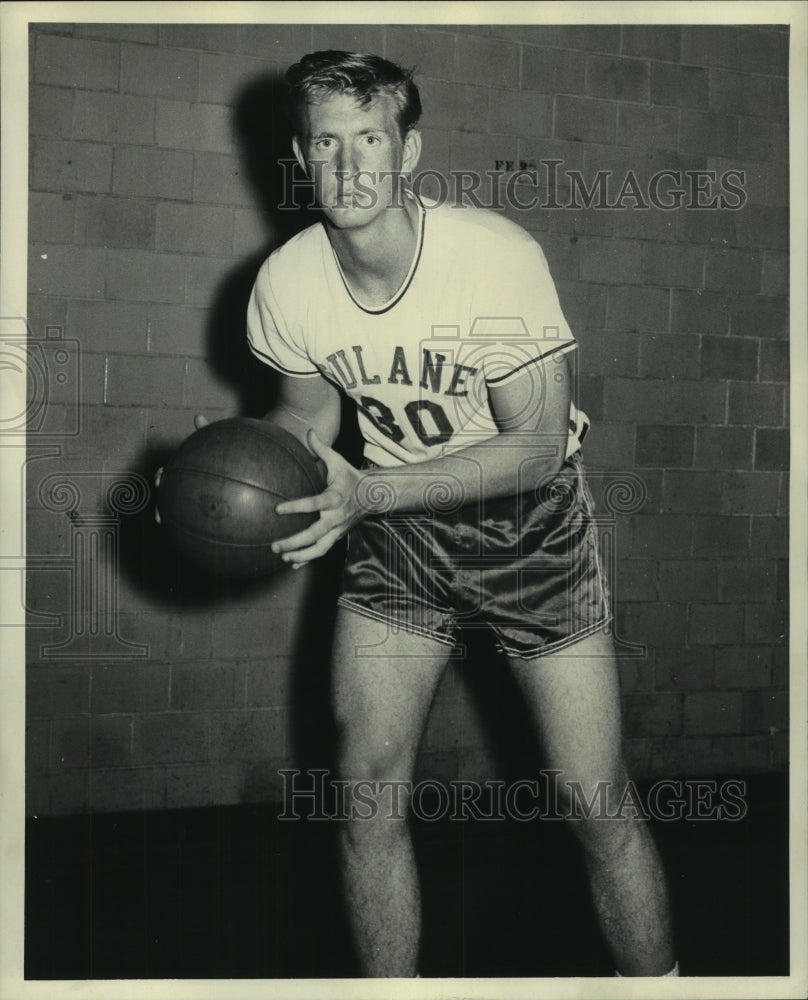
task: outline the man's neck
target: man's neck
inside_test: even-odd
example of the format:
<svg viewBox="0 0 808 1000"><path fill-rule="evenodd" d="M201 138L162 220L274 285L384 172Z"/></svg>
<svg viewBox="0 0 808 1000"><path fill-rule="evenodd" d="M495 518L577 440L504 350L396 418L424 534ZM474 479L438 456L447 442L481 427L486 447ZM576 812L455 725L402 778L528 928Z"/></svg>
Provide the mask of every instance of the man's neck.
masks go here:
<svg viewBox="0 0 808 1000"><path fill-rule="evenodd" d="M345 279L357 298L372 305L381 305L393 297L403 283L410 270L418 241L419 209L414 199L406 198L402 207L387 209L370 226L351 229L343 229L327 224L328 235L338 259Z"/></svg>

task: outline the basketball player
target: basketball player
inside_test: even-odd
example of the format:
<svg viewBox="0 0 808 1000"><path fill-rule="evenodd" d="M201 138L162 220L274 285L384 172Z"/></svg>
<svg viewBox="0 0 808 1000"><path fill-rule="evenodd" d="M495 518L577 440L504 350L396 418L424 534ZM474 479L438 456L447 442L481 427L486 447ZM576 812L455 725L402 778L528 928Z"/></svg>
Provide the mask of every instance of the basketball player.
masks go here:
<svg viewBox="0 0 808 1000"><path fill-rule="evenodd" d="M256 355L280 373L280 400L269 417L306 442L327 468L327 489L318 496L279 504L278 512L317 512L318 518L308 529L276 543L276 551L295 569L323 555L347 532L349 539L334 645L333 701L339 736L339 767L343 780L411 781L422 732L459 623L490 628L526 700L550 768L587 789L608 781L611 802L618 800L627 780L622 754L618 676L607 626L611 617L579 447L589 422L571 400L569 355L575 348L540 247L524 230L496 214L466 207L424 204L401 180L415 171L421 150L419 95L409 73L376 56L319 51L291 67L286 76L296 158L313 183L323 219L274 252L260 270L248 309L249 342ZM569 824L582 844L597 914L620 975L675 975L664 874L646 826L629 818L623 822L591 818ZM340 822L342 875L364 975L416 976L420 927L419 888L407 823L383 807L372 818ZM365 466L356 470L330 447L339 430L340 392L355 400L365 445Z"/></svg>

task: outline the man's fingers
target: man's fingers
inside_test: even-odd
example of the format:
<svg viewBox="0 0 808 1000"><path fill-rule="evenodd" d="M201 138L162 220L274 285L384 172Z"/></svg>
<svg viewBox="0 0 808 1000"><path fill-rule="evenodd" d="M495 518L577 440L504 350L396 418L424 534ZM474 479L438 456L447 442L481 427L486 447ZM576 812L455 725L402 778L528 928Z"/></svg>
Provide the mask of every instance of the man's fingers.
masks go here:
<svg viewBox="0 0 808 1000"><path fill-rule="evenodd" d="M194 424L197 430L200 429L209 424L208 420L205 416L201 414L194 415Z"/></svg>
<svg viewBox="0 0 808 1000"><path fill-rule="evenodd" d="M331 490L325 490L324 492L311 496L279 503L275 508L276 513L283 515L301 513L312 513L325 510L334 509L339 503L340 497Z"/></svg>
<svg viewBox="0 0 808 1000"><path fill-rule="evenodd" d="M326 554L342 535L337 529L332 529L311 546L283 555L283 560L291 565L293 569L297 569L306 564Z"/></svg>

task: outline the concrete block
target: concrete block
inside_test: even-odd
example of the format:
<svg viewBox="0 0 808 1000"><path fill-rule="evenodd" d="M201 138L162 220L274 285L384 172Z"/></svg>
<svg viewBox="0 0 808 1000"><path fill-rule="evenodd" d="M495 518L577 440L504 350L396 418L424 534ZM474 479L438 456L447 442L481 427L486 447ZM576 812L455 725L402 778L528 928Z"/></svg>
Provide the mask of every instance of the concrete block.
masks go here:
<svg viewBox="0 0 808 1000"><path fill-rule="evenodd" d="M564 313L573 330L585 327L596 327L604 325L606 312L606 287L593 283L557 280L557 289Z"/></svg>
<svg viewBox="0 0 808 1000"><path fill-rule="evenodd" d="M767 116L769 93L766 77L714 69L710 73L710 95L709 106L711 111L751 116Z"/></svg>
<svg viewBox="0 0 808 1000"><path fill-rule="evenodd" d="M676 331L699 333L727 334L729 326L726 296L720 293L686 289L673 290L672 302L671 329Z"/></svg>
<svg viewBox="0 0 808 1000"><path fill-rule="evenodd" d="M65 441L65 453L71 458L94 458L106 467L114 461L122 463L129 459L133 464L140 459L145 439L145 420L143 412L95 405L82 407L80 435Z"/></svg>
<svg viewBox="0 0 808 1000"><path fill-rule="evenodd" d="M558 94L584 94L586 90L586 55L572 51L547 48L536 48L523 46L522 53L521 86L523 90L537 92L551 96Z"/></svg>
<svg viewBox="0 0 808 1000"><path fill-rule="evenodd" d="M788 81L785 79L769 78L768 118L773 121L787 124L788 120L789 99L788 98Z"/></svg>
<svg viewBox="0 0 808 1000"><path fill-rule="evenodd" d="M198 152L193 155L194 172L193 177L193 202L219 204L231 207L243 207L256 208L256 197L244 172L243 165L238 157L214 153ZM186 157L191 154L170 153L165 155Z"/></svg>
<svg viewBox="0 0 808 1000"><path fill-rule="evenodd" d="M662 287L679 287L700 288L703 282L704 248L676 245L665 245L645 244L642 248L640 279L643 284Z"/></svg>
<svg viewBox="0 0 808 1000"><path fill-rule="evenodd" d="M639 105L621 104L618 108L617 139L618 145L641 149L677 150L679 128L679 112L673 108L655 107L647 107ZM702 152L702 149L682 149L687 152Z"/></svg>
<svg viewBox="0 0 808 1000"><path fill-rule="evenodd" d="M185 365L182 358L156 358L112 355L109 359L105 402L110 405L156 406L178 397L181 388Z"/></svg>
<svg viewBox="0 0 808 1000"><path fill-rule="evenodd" d="M637 427L636 458L638 466L672 468L689 468L693 465L694 427L642 425Z"/></svg>
<svg viewBox="0 0 808 1000"><path fill-rule="evenodd" d="M535 33L536 43L557 48L580 49L587 52L598 52L615 53L619 51L620 43L620 27L616 25L545 25L541 26L520 26L514 29L526 41L531 41ZM502 28L496 30L501 34Z"/></svg>
<svg viewBox="0 0 808 1000"><path fill-rule="evenodd" d="M531 92L512 90L492 89L490 95L490 118L492 125L499 132L524 137L548 137L552 135L553 127L553 101L551 96Z"/></svg>
<svg viewBox="0 0 808 1000"><path fill-rule="evenodd" d="M719 597L721 601L732 602L766 602L775 600L778 578L778 566L776 560L750 560L725 562L719 565Z"/></svg>
<svg viewBox="0 0 808 1000"><path fill-rule="evenodd" d="M63 245L46 244L30 246L29 289L35 293L70 297L101 298L104 294L104 275L105 253L103 249Z"/></svg>
<svg viewBox="0 0 808 1000"><path fill-rule="evenodd" d="M707 69L695 66L684 66L665 63L650 63L650 104L678 108L691 108L706 109L709 102L709 83Z"/></svg>
<svg viewBox="0 0 808 1000"><path fill-rule="evenodd" d="M750 733L780 731L787 731L789 726L788 700L788 691L763 690L744 693L744 731Z"/></svg>
<svg viewBox="0 0 808 1000"><path fill-rule="evenodd" d="M232 250L233 256L239 259L259 254L263 256L268 256L271 237L271 229L269 220L256 210L239 208L233 213L233 241Z"/></svg>
<svg viewBox="0 0 808 1000"><path fill-rule="evenodd" d="M709 469L752 469L753 429L748 427L696 427L695 467Z"/></svg>
<svg viewBox="0 0 808 1000"><path fill-rule="evenodd" d="M26 716L31 719L87 714L89 710L90 672L88 666L73 666L66 663L56 664L44 664L28 667L26 671ZM64 606L63 611L69 610Z"/></svg>
<svg viewBox="0 0 808 1000"><path fill-rule="evenodd" d="M632 738L676 735L682 733L682 696L674 693L628 693L625 698L624 730L627 737Z"/></svg>
<svg viewBox="0 0 808 1000"><path fill-rule="evenodd" d="M555 100L554 137L579 142L603 143L608 144L614 143L616 135L616 117L617 105L609 101L558 95Z"/></svg>
<svg viewBox="0 0 808 1000"><path fill-rule="evenodd" d="M515 88L519 86L519 46L510 42L492 38L472 35L461 35L456 38L455 47L455 62L454 79L461 83L480 84L492 87L505 87Z"/></svg>
<svg viewBox="0 0 808 1000"><path fill-rule="evenodd" d="M41 135L53 138L71 138L72 111L75 91L71 89L32 84L29 89L29 102L28 107L30 136Z"/></svg>
<svg viewBox="0 0 808 1000"><path fill-rule="evenodd" d="M645 332L650 331L667 331L670 308L670 295L669 290L632 285L624 286L617 285L608 289L607 325L611 327L624 328Z"/></svg>
<svg viewBox="0 0 808 1000"><path fill-rule="evenodd" d="M269 757L283 757L286 751L285 741L286 711L280 707L260 710L248 710L210 714L210 743L212 756L218 761L224 763L262 760Z"/></svg>
<svg viewBox="0 0 808 1000"><path fill-rule="evenodd" d="M279 655L260 661L250 661L246 664L245 703L246 707L264 708L289 706L294 682L291 673L291 666L289 656Z"/></svg>
<svg viewBox="0 0 808 1000"><path fill-rule="evenodd" d="M729 423L738 425L783 427L783 387L771 383L757 385L747 384L732 384L729 388Z"/></svg>
<svg viewBox="0 0 808 1000"><path fill-rule="evenodd" d="M789 538L788 523L786 519L779 517L764 515L752 516L752 524L750 554L753 558L772 558L783 559L788 556L789 548Z"/></svg>
<svg viewBox="0 0 808 1000"><path fill-rule="evenodd" d="M51 768L88 768L92 765L109 766L119 766L130 762L132 719L126 716L103 716L94 718L84 717L57 719L52 721L51 750Z"/></svg>
<svg viewBox="0 0 808 1000"><path fill-rule="evenodd" d="M169 688L169 669L167 665L139 662L122 664L95 664L92 668L92 713L97 716L125 713L132 715L164 711L168 708Z"/></svg>
<svg viewBox="0 0 808 1000"><path fill-rule="evenodd" d="M119 147L116 151L113 178L113 190L115 194L179 200L190 200L194 178L193 155L189 152L182 152L143 147Z"/></svg>
<svg viewBox="0 0 808 1000"><path fill-rule="evenodd" d="M680 62L682 28L677 25L632 25L624 24L621 29L621 54L676 63Z"/></svg>
<svg viewBox="0 0 808 1000"><path fill-rule="evenodd" d="M208 717L203 713L162 712L150 714L141 714L134 717L132 763L137 764L173 764L208 761L211 755Z"/></svg>
<svg viewBox="0 0 808 1000"><path fill-rule="evenodd" d="M670 335L660 334L646 334L640 341L639 364L639 374L644 377L654 378L695 379L699 377L699 349L698 338L692 335L674 334ZM682 414L682 424L687 422L686 414Z"/></svg>
<svg viewBox="0 0 808 1000"><path fill-rule="evenodd" d="M72 241L73 233L73 219L75 202L72 196L53 193L41 193L32 191L29 196L28 209L28 236L30 241L37 243L68 243Z"/></svg>
<svg viewBox="0 0 808 1000"><path fill-rule="evenodd" d="M674 601L699 601L714 602L718 599L717 586L717 577L715 564L709 559L667 559L660 562L659 573L659 595L661 600Z"/></svg>
<svg viewBox="0 0 808 1000"><path fill-rule="evenodd" d="M679 131L679 151L689 153L697 153L706 155L731 156L738 153L738 118L733 115L704 113L685 109L681 111Z"/></svg>
<svg viewBox="0 0 808 1000"><path fill-rule="evenodd" d="M706 250L705 288L723 291L742 291L753 293L760 290L762 270L762 253L743 250L722 250L710 248Z"/></svg>
<svg viewBox="0 0 808 1000"><path fill-rule="evenodd" d="M734 646L715 650L715 671L716 687L725 690L745 690L751 688L762 688L771 686L772 668L772 659L771 650L763 647Z"/></svg>
<svg viewBox="0 0 808 1000"><path fill-rule="evenodd" d="M238 97L249 85L253 85L259 80L265 80L268 76L277 78L279 87L282 74L277 64L269 62L264 58L254 58L239 54L219 54L199 52L199 74L198 97L201 102L220 104L232 107L236 104Z"/></svg>
<svg viewBox="0 0 808 1000"><path fill-rule="evenodd" d="M103 142L151 145L154 141L154 131L155 115L153 99L124 94L84 91L78 90L75 95L72 117L72 138Z"/></svg>
<svg viewBox="0 0 808 1000"><path fill-rule="evenodd" d="M641 335L631 332L605 330L576 330L579 345L578 360L581 373L591 375L613 375L630 377L637 374L638 343Z"/></svg>
<svg viewBox="0 0 808 1000"><path fill-rule="evenodd" d="M57 139L34 139L32 154L32 189L37 190L67 192L87 191L94 193L102 193L110 190L112 174L112 148L106 145L83 142L69 142Z"/></svg>
<svg viewBox="0 0 808 1000"><path fill-rule="evenodd" d="M147 314L145 305L108 301L86 301L76 300L68 303L67 324L72 336L78 338L83 351L141 354L146 348Z"/></svg>
<svg viewBox="0 0 808 1000"><path fill-rule="evenodd" d="M657 379L614 379L605 385L605 411L614 417L620 413L623 420L635 420L642 424L652 413L656 424L714 424L723 422L726 402L726 388L718 383L704 383L685 381L665 381Z"/></svg>
<svg viewBox="0 0 808 1000"><path fill-rule="evenodd" d="M720 479L712 472L673 470L666 469L664 475L663 498L663 513L682 513L709 514L721 512L722 491Z"/></svg>
<svg viewBox="0 0 808 1000"><path fill-rule="evenodd" d="M614 212L614 235L618 238L633 238L671 243L676 241L676 216L671 213L657 211L653 209L647 210L636 206L629 200L624 208Z"/></svg>
<svg viewBox="0 0 808 1000"><path fill-rule="evenodd" d="M714 26L701 25L683 27L682 61L699 65L724 67L758 74L785 73L787 64L787 36L780 32L768 30L763 26L736 26L732 25Z"/></svg>
<svg viewBox="0 0 808 1000"><path fill-rule="evenodd" d="M788 300L786 296L739 295L730 298L730 329L733 335L741 337L759 337L765 339L780 339L788 337L789 327L789 315Z"/></svg>
<svg viewBox="0 0 808 1000"><path fill-rule="evenodd" d="M156 767L116 767L114 768L93 768L92 773L87 804L88 811L95 813L134 811L163 809L167 807L165 792L165 780L163 769Z"/></svg>
<svg viewBox="0 0 808 1000"><path fill-rule="evenodd" d="M601 421L591 427L586 439L586 453L589 467L607 469L631 467L634 450L634 440L635 428L633 424L620 424Z"/></svg>
<svg viewBox="0 0 808 1000"><path fill-rule="evenodd" d="M164 354L195 358L207 356L211 349L209 327L211 314L209 310L184 304L178 305L153 303L147 306L148 352L152 354Z"/></svg>
<svg viewBox="0 0 808 1000"><path fill-rule="evenodd" d="M422 122L425 127L439 129L449 129L459 131L486 132L489 130L489 89L468 84L447 81L424 76L418 80L424 111Z"/></svg>
<svg viewBox="0 0 808 1000"><path fill-rule="evenodd" d="M703 691L713 686L713 666L714 650L708 646L689 649L673 649L659 650L656 654L654 677L655 691L666 692Z"/></svg>
<svg viewBox="0 0 808 1000"><path fill-rule="evenodd" d="M155 207L152 203L123 198L79 196L75 202L75 237L77 243L101 247L108 247L150 249L154 246L155 222Z"/></svg>
<svg viewBox="0 0 808 1000"><path fill-rule="evenodd" d="M746 608L744 636L746 643L760 643L770 645L781 645L788 642L788 608L783 600L764 604L748 604Z"/></svg>
<svg viewBox="0 0 808 1000"><path fill-rule="evenodd" d="M382 52L384 47L385 27L381 25L367 24L339 24L334 23L325 25L313 25L312 30L312 50L333 49L349 51ZM414 53L417 57L417 48Z"/></svg>
<svg viewBox="0 0 808 1000"><path fill-rule="evenodd" d="M107 298L128 301L159 302L182 302L185 295L185 261L183 256L136 250L110 249L107 256L106 271Z"/></svg>
<svg viewBox="0 0 808 1000"><path fill-rule="evenodd" d="M756 471L749 472L739 471L722 473L723 487L722 514L762 514L771 513L777 509L778 494L780 483L779 473Z"/></svg>
<svg viewBox="0 0 808 1000"><path fill-rule="evenodd" d="M159 29L159 46L169 49L209 50L215 52L239 52L239 44L240 24L160 24Z"/></svg>
<svg viewBox="0 0 808 1000"><path fill-rule="evenodd" d="M267 655L267 640L271 635L274 648L288 648L288 612L269 607L257 613L253 611L223 612L216 616L212 624L212 654L215 659L219 658L253 660L265 660Z"/></svg>
<svg viewBox="0 0 808 1000"><path fill-rule="evenodd" d="M625 559L620 562L617 582L620 601L633 602L638 603L644 601L656 601L658 597L657 573L658 565L656 560L646 559Z"/></svg>
<svg viewBox="0 0 808 1000"><path fill-rule="evenodd" d="M89 24L77 24L73 26L73 32L75 36L108 40L112 42L128 41L149 44L156 44L158 36L158 27L154 24L125 24L121 23L101 24Z"/></svg>
<svg viewBox="0 0 808 1000"><path fill-rule="evenodd" d="M767 250L789 251L789 212L787 208L774 205L761 205L747 204L736 216L737 243L741 246ZM784 294L788 292L788 274L781 267L774 270L769 258L773 256L780 258L785 255L764 254L764 266L761 290L766 294Z"/></svg>
<svg viewBox="0 0 808 1000"><path fill-rule="evenodd" d="M784 123L765 118L753 118L739 117L739 142L737 152L742 159L768 162L774 160L787 162L789 153L788 130Z"/></svg>
<svg viewBox="0 0 808 1000"><path fill-rule="evenodd" d="M119 47L112 43L41 34L36 39L34 66L34 82L75 88L79 90L113 90L117 88L119 68Z"/></svg>
<svg viewBox="0 0 808 1000"><path fill-rule="evenodd" d="M172 49L168 50L149 46L124 43L121 48L121 69L120 90L124 93L131 93L186 101L194 99L197 90L199 57L197 53Z"/></svg>
<svg viewBox="0 0 808 1000"><path fill-rule="evenodd" d="M186 259L186 301L191 305L201 307L211 306L214 301L217 289L221 288L230 274L236 269L233 259L228 257L201 256L197 257L188 255ZM242 328L246 330L246 319ZM237 332L236 320L233 327Z"/></svg>
<svg viewBox="0 0 808 1000"><path fill-rule="evenodd" d="M602 282L608 284L622 283L629 284L635 279L640 267L641 253L641 243L630 240L601 240L593 238L579 240L580 254L580 275L583 281Z"/></svg>
<svg viewBox="0 0 808 1000"><path fill-rule="evenodd" d="M181 711L192 711L202 709L212 709L221 710L238 708L243 704L245 673L245 665L236 663L204 662L174 663L171 669L171 708Z"/></svg>
<svg viewBox="0 0 808 1000"><path fill-rule="evenodd" d="M417 72L416 81L421 74L437 79L454 80L456 34L446 31L422 29L415 25L407 26L389 25L385 30L385 57L406 68L415 65Z"/></svg>
<svg viewBox="0 0 808 1000"><path fill-rule="evenodd" d="M770 429L758 428L755 433L755 470L788 471L790 463L790 432L786 429Z"/></svg>
<svg viewBox="0 0 808 1000"><path fill-rule="evenodd" d="M632 101L647 104L649 96L649 64L646 60L611 56L590 56L587 60L587 94L593 97L606 98L621 101Z"/></svg>
<svg viewBox="0 0 808 1000"><path fill-rule="evenodd" d="M684 732L689 735L711 735L734 734L743 732L742 721L742 697L741 693L723 692L694 692L685 695L684 704Z"/></svg>
<svg viewBox="0 0 808 1000"><path fill-rule="evenodd" d="M176 149L199 150L228 154L235 151L235 138L233 134L233 113L230 107L209 103L193 103L158 99L156 103L155 120L155 137L158 146Z"/></svg>
<svg viewBox="0 0 808 1000"><path fill-rule="evenodd" d="M695 558L712 559L731 559L744 558L748 554L750 534L750 518L743 516L699 516L693 520L693 548L692 553Z"/></svg>
<svg viewBox="0 0 808 1000"><path fill-rule="evenodd" d="M750 338L703 336L701 340L701 376L710 379L726 379L746 381L755 381L758 365L758 341Z"/></svg>
<svg viewBox="0 0 808 1000"><path fill-rule="evenodd" d="M687 210L676 214L677 237L678 243L697 245L708 245L724 247L736 243L736 214L728 211L720 212L709 210Z"/></svg>
<svg viewBox="0 0 808 1000"><path fill-rule="evenodd" d="M680 647L685 641L687 630L687 610L685 604L667 603L624 603L618 607L619 634L630 640L643 643L654 649L674 647Z"/></svg>
<svg viewBox="0 0 808 1000"><path fill-rule="evenodd" d="M215 256L230 254L233 246L233 211L225 207L201 205L191 205L162 202L156 206L156 249L164 251Z"/></svg>

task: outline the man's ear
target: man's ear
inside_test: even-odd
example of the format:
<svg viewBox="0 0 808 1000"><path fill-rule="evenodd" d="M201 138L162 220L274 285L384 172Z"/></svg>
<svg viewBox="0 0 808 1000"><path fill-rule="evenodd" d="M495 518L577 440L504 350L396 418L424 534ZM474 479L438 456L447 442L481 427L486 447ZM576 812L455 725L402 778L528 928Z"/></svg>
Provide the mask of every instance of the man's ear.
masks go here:
<svg viewBox="0 0 808 1000"><path fill-rule="evenodd" d="M297 137L293 137L292 140L293 151L298 162L306 175L308 176L308 171L306 162L301 150Z"/></svg>
<svg viewBox="0 0 808 1000"><path fill-rule="evenodd" d="M404 147L402 165L402 172L406 173L410 173L414 171L419 161L422 147L421 135L418 129L414 128L410 128L404 138Z"/></svg>

